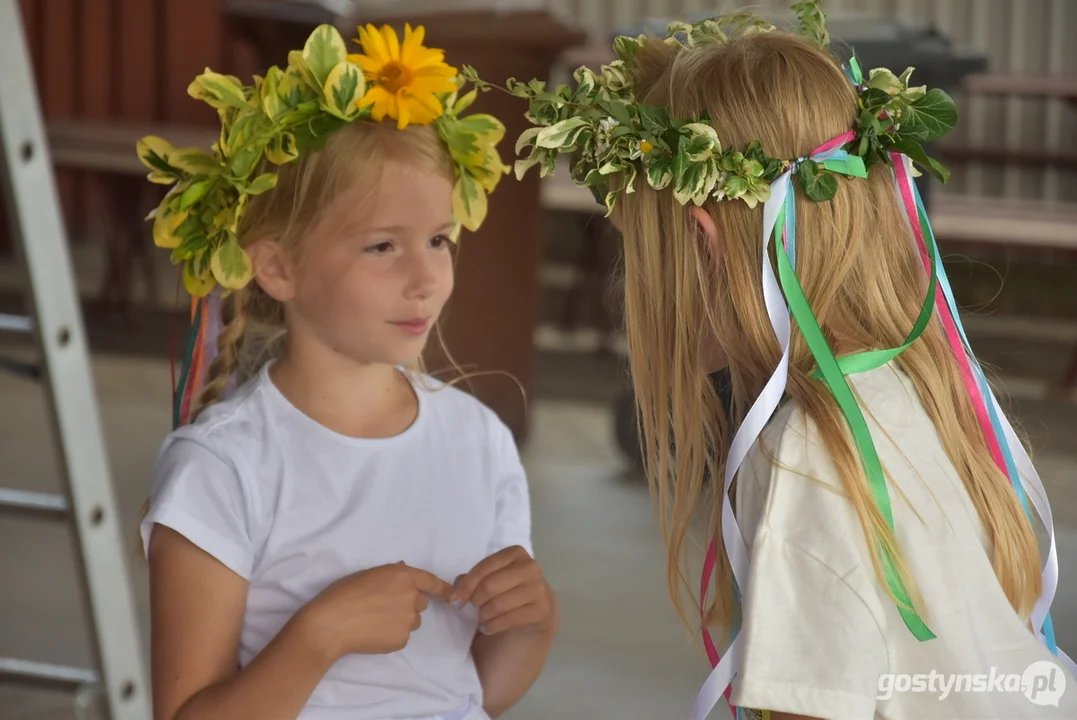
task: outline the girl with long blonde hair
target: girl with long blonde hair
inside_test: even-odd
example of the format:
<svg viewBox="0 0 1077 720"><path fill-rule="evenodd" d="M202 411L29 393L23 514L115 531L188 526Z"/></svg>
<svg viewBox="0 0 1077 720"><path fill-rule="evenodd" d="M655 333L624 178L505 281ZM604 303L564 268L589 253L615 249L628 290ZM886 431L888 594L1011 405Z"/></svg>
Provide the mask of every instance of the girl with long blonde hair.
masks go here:
<svg viewBox="0 0 1077 720"><path fill-rule="evenodd" d="M1044 566L1032 520L1051 522L1042 486L968 348L912 176L912 161L944 179L947 171L922 150L956 123L956 111L944 92L909 86L910 72L862 71L855 57L845 68L831 55L820 3L799 2L797 31L782 32L763 19L744 14L670 25L668 37L617 38L617 60L596 73L581 67L575 88L506 88L531 100L528 115L535 125L518 142L532 151L516 165L552 171L561 153L571 155L572 176L607 205L624 239L625 318L645 463L669 553L669 584L676 607L691 625L700 620L714 671L696 701L692 718L702 720L724 692L742 717L849 719L1077 718L1072 665L1055 646L1048 610L1057 580L1053 540ZM693 585L684 568L694 529L701 526L709 548L697 613L684 607ZM732 413L727 416L707 374L726 367L732 384ZM724 654L711 643L709 627L727 633Z"/></svg>
<svg viewBox="0 0 1077 720"><path fill-rule="evenodd" d="M208 70L192 83L190 93L218 109L223 131L212 152L175 148L159 138L145 138L138 149L154 180L174 186L154 214L154 239L184 265L183 279L193 298L192 333L176 396L175 424L159 452L151 498L140 528L150 573L153 706L156 720L273 719L326 720L488 720L502 715L524 695L543 669L557 626L556 600L532 554L529 489L512 434L496 415L474 397L422 374L420 358L454 285L452 245L463 227L475 230L486 214L486 198L506 170L496 149L505 128L491 115L463 115L476 94L459 94L463 82L438 50L423 46L424 29L359 28L362 53L349 55L337 29L322 25L284 69L273 67L251 86Z"/></svg>

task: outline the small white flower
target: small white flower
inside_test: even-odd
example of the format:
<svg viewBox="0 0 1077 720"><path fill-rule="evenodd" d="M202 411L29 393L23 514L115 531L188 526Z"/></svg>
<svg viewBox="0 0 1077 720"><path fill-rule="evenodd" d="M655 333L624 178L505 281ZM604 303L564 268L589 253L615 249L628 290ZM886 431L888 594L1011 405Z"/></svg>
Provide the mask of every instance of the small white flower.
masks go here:
<svg viewBox="0 0 1077 720"><path fill-rule="evenodd" d="M596 133L595 144L596 154L601 155L608 151L610 147L610 137L614 128L619 125L618 121L611 116L599 122Z"/></svg>

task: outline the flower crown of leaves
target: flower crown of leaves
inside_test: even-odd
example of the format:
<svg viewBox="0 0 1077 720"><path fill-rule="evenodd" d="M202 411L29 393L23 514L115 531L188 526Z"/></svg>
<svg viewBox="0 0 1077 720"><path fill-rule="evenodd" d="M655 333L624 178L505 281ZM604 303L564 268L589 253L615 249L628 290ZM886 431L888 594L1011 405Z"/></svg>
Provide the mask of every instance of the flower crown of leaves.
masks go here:
<svg viewBox="0 0 1077 720"><path fill-rule="evenodd" d="M770 184L793 165L804 192L813 201L831 200L838 189L836 173L826 164L807 159L778 159L768 156L758 140L742 150L724 148L707 115L690 119L672 118L667 109L639 103L633 95L634 55L648 42L664 42L690 49L728 42L731 36L774 31L775 25L750 13L737 13L692 23L669 23L665 39L619 36L612 45L618 58L596 73L584 66L574 71L575 88L563 84L548 92L545 82L533 80L526 84L510 79L502 90L529 100L528 120L536 126L523 131L516 145L517 154L530 147L530 154L515 163L517 179L537 164L543 177L554 172L560 155L569 155L573 181L591 190L597 202L605 205L609 216L620 193L632 193L637 176L642 175L653 189L671 188L678 202L700 205L710 196L717 200L740 199L753 207L769 198ZM876 162L890 163L889 150L900 151L944 182L950 174L945 167L927 155L922 146L942 136L956 124L957 114L953 101L943 90L908 86L913 67L898 76L883 68L872 69L865 81L855 54L845 70L858 90L858 112L853 139L844 147L853 163L864 167L852 173L861 176ZM795 33L827 51L830 44L820 0L808 0L791 5L800 23ZM464 75L483 91L497 87L480 79L472 68L464 67ZM609 185L614 174L622 178L617 188Z"/></svg>
<svg viewBox="0 0 1077 720"><path fill-rule="evenodd" d="M397 127L433 124L450 153L454 169L453 210L457 226L452 239L457 240L461 226L477 231L487 213L487 197L510 168L503 164L496 148L506 132L502 123L488 114L461 115L477 97L475 89L460 97L465 79L443 62L443 51L423 47L424 29L407 26L402 44L391 27L360 27L358 40L366 53L349 55L340 33L331 25L318 26L301 49L289 52L287 68L270 67L264 77L254 76L254 85L244 86L239 79L207 70L191 83L187 93L217 109L221 125L220 139L209 152L199 147L176 148L162 138L147 135L136 147L151 182L173 186L151 215L155 245L172 250L173 263L183 263L183 283L193 297L205 297L218 282L226 291L244 287L254 274L250 258L237 241L237 229L250 198L274 188L278 177L273 167L296 161L303 154L321 149L333 131L358 120L379 122L388 117L397 121Z"/></svg>

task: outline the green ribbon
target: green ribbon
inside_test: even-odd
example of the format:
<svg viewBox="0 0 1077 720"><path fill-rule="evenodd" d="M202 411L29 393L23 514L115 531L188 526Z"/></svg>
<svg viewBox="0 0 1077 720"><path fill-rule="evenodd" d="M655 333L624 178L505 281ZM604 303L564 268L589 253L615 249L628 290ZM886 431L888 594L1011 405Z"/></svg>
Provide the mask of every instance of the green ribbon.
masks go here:
<svg viewBox="0 0 1077 720"><path fill-rule="evenodd" d="M925 241L929 247L930 264L929 287L916 322L903 344L897 347L879 350L865 351L842 357L837 361L842 373L846 375L866 372L883 366L898 356L920 337L927 327L932 318L937 285L937 270L934 239L929 233L925 233ZM822 369L816 369L812 376L817 379L823 379ZM919 213L922 226L926 221L922 209Z"/></svg>
<svg viewBox="0 0 1077 720"><path fill-rule="evenodd" d="M784 206L775 227L776 255L780 282L790 309L819 367L820 372L844 415L860 454L861 459L873 496L888 526L894 531L893 514L884 474L868 426L845 378L846 374L882 366L909 346L923 331L930 319L936 281L933 254L932 260L931 287L917 323L906 342L898 348L862 353L844 358L844 368L834 356L803 292L781 240L780 233L784 223L786 210ZM912 608L909 595L895 568L893 557L883 545L879 550L886 581L898 602L898 609L907 627L918 640L930 640L936 637ZM786 202L795 202L791 196Z"/></svg>
<svg viewBox="0 0 1077 720"><path fill-rule="evenodd" d="M866 168L862 158L855 155L849 155L844 158L833 158L825 160L822 165L826 170L864 179L868 177Z"/></svg>

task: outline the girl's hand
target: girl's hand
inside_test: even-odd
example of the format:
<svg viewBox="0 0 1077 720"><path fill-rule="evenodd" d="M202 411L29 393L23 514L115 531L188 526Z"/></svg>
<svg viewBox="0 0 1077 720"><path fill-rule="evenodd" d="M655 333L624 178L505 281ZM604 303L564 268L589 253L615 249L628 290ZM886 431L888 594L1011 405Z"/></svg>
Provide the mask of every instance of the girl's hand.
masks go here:
<svg viewBox="0 0 1077 720"><path fill-rule="evenodd" d="M303 609L314 632L334 660L346 654L383 654L400 650L407 644L411 633L421 626L421 613L428 607L430 595L447 603L453 590L451 585L430 573L399 562L354 573L331 584Z"/></svg>
<svg viewBox="0 0 1077 720"><path fill-rule="evenodd" d="M487 557L466 574L457 579L453 604L459 607L470 602L480 610L480 631L488 636L519 628L545 633L553 631L554 619L552 593L537 562L521 546L513 546Z"/></svg>

